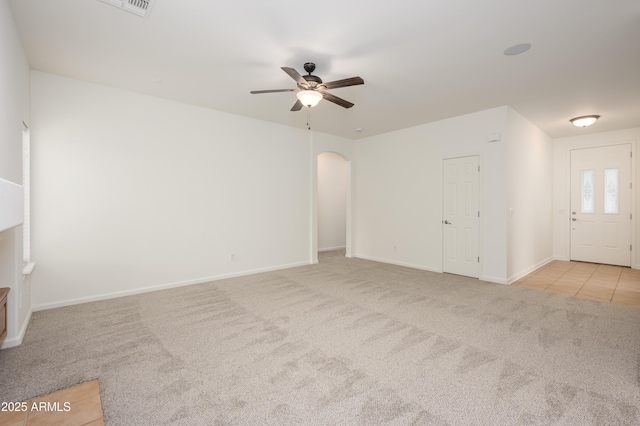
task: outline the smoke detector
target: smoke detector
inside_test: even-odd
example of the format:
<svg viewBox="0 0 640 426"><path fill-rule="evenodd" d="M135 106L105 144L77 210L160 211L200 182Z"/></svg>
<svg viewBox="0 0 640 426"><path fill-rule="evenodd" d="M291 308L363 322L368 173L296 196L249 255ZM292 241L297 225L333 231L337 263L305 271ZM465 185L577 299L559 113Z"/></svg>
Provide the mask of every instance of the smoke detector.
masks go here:
<svg viewBox="0 0 640 426"><path fill-rule="evenodd" d="M142 17L148 18L151 10L156 0L100 0L106 3L135 14Z"/></svg>

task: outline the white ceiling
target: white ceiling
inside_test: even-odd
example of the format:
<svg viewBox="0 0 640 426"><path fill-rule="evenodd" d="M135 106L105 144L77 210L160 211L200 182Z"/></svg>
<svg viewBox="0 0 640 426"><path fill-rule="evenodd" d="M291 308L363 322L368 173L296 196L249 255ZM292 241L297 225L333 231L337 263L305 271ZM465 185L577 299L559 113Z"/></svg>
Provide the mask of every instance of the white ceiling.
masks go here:
<svg viewBox="0 0 640 426"><path fill-rule="evenodd" d="M330 0L314 1L268 0L156 0L148 20L96 0L9 0L32 69L38 70L300 128L306 127L306 112L289 112L296 99L294 93L250 94L251 90L294 88L296 83L279 68L288 65L304 75L303 62L316 62L316 72L325 82L360 75L366 85L335 89L330 92L356 104L348 110L324 101L310 111L314 130L356 139L508 104L554 138L640 126L640 2L636 0L400 0L379 3L369 0ZM571 117L596 113L603 117L591 128L577 129L568 122ZM534 47L520 56L504 56L504 49L526 41Z"/></svg>

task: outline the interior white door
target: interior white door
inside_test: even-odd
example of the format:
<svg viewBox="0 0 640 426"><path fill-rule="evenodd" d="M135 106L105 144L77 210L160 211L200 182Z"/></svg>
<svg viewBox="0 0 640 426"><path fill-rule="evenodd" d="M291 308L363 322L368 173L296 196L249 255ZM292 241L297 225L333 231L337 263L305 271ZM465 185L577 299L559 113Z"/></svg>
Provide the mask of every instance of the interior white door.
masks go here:
<svg viewBox="0 0 640 426"><path fill-rule="evenodd" d="M478 278L479 274L479 259L478 255L479 233L479 210L478 206L479 168L479 161L478 156L472 156L450 159L445 159L443 163L443 218L442 222L443 236L443 272Z"/></svg>
<svg viewBox="0 0 640 426"><path fill-rule="evenodd" d="M626 266L630 266L631 250L631 146L627 144L610 146L571 150L571 245L570 258L574 260Z"/></svg>

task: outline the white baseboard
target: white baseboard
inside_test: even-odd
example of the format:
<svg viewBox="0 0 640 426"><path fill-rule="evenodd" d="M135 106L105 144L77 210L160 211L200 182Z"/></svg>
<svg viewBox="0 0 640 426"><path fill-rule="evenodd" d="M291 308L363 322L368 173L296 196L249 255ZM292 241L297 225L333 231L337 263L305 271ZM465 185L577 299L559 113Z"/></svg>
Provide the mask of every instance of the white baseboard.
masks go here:
<svg viewBox="0 0 640 426"><path fill-rule="evenodd" d="M0 349L4 349L14 347L20 345L22 342L30 321L33 310L30 309L28 313L27 317L18 335L12 338L6 338L2 343Z"/></svg>
<svg viewBox="0 0 640 426"><path fill-rule="evenodd" d="M335 247L330 247L322 248L318 248L318 252L332 251L335 250L346 249L346 246L337 246Z"/></svg>
<svg viewBox="0 0 640 426"><path fill-rule="evenodd" d="M571 259L564 257L553 256L553 260L566 261L571 261ZM634 263L632 260L630 268L633 269L640 269L640 263Z"/></svg>
<svg viewBox="0 0 640 426"><path fill-rule="evenodd" d="M506 285L509 284L508 280L503 278L494 277L485 275L480 277L479 276L479 280L498 284L502 284Z"/></svg>
<svg viewBox="0 0 640 426"><path fill-rule="evenodd" d="M540 262L508 278L508 282L505 284L510 284L527 275L536 270L553 261L554 260L558 260L553 257L550 257Z"/></svg>
<svg viewBox="0 0 640 426"><path fill-rule="evenodd" d="M367 260L390 264L428 271L430 272L443 273L443 271L441 268L437 268L395 261L373 257L361 255L354 255L354 257ZM509 284L506 278L499 278L485 275L478 278L479 280L489 282L500 284Z"/></svg>
<svg viewBox="0 0 640 426"><path fill-rule="evenodd" d="M199 284L214 281L272 271L308 265L317 263L317 261L306 261L301 262L251 270L196 279L178 282L157 285L122 291L97 295L42 304L33 306L33 311L40 311L90 302L105 300L133 295L161 290Z"/></svg>
<svg viewBox="0 0 640 426"><path fill-rule="evenodd" d="M432 272L442 273L442 268L436 268L408 263L373 257L361 255L353 255L353 257L368 260L384 263L407 267Z"/></svg>

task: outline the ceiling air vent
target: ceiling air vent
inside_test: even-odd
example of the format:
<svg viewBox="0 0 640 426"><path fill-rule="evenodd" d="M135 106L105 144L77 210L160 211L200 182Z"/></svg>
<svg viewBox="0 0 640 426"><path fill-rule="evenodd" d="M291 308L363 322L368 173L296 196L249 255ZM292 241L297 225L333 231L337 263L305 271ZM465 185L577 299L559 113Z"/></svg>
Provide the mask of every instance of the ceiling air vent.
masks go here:
<svg viewBox="0 0 640 426"><path fill-rule="evenodd" d="M148 17L155 1L156 0L100 0L102 1L127 11L143 17Z"/></svg>

